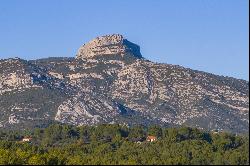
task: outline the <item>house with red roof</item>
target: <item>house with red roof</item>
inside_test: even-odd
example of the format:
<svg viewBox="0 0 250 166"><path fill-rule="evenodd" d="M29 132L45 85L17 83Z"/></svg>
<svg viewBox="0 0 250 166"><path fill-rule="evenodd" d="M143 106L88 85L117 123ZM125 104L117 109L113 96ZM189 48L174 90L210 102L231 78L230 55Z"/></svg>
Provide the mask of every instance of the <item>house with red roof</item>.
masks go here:
<svg viewBox="0 0 250 166"><path fill-rule="evenodd" d="M146 141L151 142L153 142L157 140L157 137L155 136L148 136L146 140Z"/></svg>

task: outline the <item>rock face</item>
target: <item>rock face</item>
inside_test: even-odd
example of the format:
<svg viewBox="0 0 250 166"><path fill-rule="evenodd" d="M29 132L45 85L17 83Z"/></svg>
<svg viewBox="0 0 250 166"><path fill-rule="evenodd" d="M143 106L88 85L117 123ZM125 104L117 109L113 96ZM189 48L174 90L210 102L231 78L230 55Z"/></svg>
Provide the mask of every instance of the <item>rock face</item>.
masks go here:
<svg viewBox="0 0 250 166"><path fill-rule="evenodd" d="M123 56L127 53L131 53L134 56L138 58L142 58L142 56L140 52L140 47L137 45L128 41L121 35L117 34L112 34L114 35L108 35L100 37L98 37L95 39L94 39L88 43L83 45L78 51L76 59L87 59L105 55L105 56L112 55L118 55Z"/></svg>
<svg viewBox="0 0 250 166"><path fill-rule="evenodd" d="M32 87L33 83L32 77L28 74L25 72L24 67L25 64L21 62L23 61L19 59L10 59L5 61L0 61L0 94L1 94L12 89L15 89L28 87ZM11 64L10 66L8 65Z"/></svg>
<svg viewBox="0 0 250 166"><path fill-rule="evenodd" d="M99 37L82 46L79 50L76 58L52 58L29 61L17 59L0 60L0 127L11 128L27 128L46 125L55 121L77 125L90 125L102 123L117 123L129 125L142 124L146 125L157 124L164 126L175 126L184 125L201 128L207 130L212 130L216 129L236 133L244 133L249 132L249 82L229 77L220 76L204 72L194 70L175 65L154 63L144 59L141 55L139 46L128 41L118 34Z"/></svg>

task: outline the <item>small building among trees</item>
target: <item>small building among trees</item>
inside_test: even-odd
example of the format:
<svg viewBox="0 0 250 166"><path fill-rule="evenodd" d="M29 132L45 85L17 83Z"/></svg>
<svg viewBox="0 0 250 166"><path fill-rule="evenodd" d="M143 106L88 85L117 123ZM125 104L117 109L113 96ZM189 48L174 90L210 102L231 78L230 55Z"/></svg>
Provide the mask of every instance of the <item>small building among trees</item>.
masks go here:
<svg viewBox="0 0 250 166"><path fill-rule="evenodd" d="M146 140L146 141L151 142L153 142L157 140L156 136L148 136Z"/></svg>
<svg viewBox="0 0 250 166"><path fill-rule="evenodd" d="M22 142L29 142L33 139L30 137L24 137L22 140Z"/></svg>

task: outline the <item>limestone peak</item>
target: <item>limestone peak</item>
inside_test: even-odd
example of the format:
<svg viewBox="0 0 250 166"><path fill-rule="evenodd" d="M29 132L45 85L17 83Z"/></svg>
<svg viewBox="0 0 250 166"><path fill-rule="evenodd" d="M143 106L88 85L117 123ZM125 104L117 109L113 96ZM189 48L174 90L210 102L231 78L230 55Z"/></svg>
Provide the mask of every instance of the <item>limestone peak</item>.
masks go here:
<svg viewBox="0 0 250 166"><path fill-rule="evenodd" d="M124 38L122 35L118 34L110 34L112 35L107 35L98 37L83 45L79 48L76 59L85 59L92 58L100 56L117 55L123 56L126 54L124 53L129 53L138 58L142 58L142 56L140 52L140 47Z"/></svg>

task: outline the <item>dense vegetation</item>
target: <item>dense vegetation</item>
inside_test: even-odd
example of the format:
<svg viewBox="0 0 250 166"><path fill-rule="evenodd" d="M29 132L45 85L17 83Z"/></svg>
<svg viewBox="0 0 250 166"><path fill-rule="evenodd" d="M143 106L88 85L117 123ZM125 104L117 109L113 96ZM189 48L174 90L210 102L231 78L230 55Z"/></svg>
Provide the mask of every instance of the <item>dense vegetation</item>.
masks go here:
<svg viewBox="0 0 250 166"><path fill-rule="evenodd" d="M249 138L225 133L209 133L188 127L176 128L161 128L157 126L152 126L148 128L137 126L130 128L119 125L111 125L87 126L77 127L66 125L54 124L44 129L37 128L31 131L17 132L0 130L0 164L48 164L50 165L65 164L145 164L199 164L205 165L206 164L249 164ZM147 135L153 135L158 137L157 141L151 142L146 141ZM24 142L20 141L25 136L29 136L33 138L30 142Z"/></svg>

